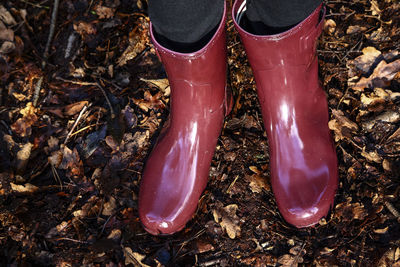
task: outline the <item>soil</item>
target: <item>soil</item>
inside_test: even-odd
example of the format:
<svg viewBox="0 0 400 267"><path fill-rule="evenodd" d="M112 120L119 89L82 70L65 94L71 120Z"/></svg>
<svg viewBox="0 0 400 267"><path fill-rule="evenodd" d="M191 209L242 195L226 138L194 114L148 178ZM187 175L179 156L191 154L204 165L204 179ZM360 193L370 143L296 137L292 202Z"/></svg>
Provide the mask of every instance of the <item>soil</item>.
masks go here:
<svg viewBox="0 0 400 267"><path fill-rule="evenodd" d="M0 265L5 266L329 266L400 266L400 101L400 4L394 0L325 1L327 9L325 27L317 48L320 79L328 98L330 117L329 126L334 136L339 164L340 182L332 212L315 227L297 229L285 222L278 211L270 185L268 143L264 130L253 76L242 45L230 17L227 21L229 84L235 98L234 110L226 118L211 166L208 185L200 200L197 212L182 231L170 236L153 236L144 231L139 221L137 197L143 167L163 125L167 121L170 89L162 66L149 39L146 0L60 0L54 33L46 54L46 47L52 22L53 0L3 0L0 4Z"/></svg>

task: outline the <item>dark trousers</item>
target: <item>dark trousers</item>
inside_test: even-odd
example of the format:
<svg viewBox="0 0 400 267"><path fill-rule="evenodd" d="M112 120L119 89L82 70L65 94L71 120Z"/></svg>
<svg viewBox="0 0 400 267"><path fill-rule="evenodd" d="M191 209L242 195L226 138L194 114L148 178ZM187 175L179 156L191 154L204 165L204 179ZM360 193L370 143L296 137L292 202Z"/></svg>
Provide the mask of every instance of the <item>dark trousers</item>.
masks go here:
<svg viewBox="0 0 400 267"><path fill-rule="evenodd" d="M203 46L208 42L221 19L223 10L223 0L148 0L149 11L149 15L155 31L157 40L163 45L168 48L183 52L195 51ZM272 34L284 31L295 25L303 20L310 14L321 4L322 0L247 0L246 5L246 14L245 18L248 30L255 34Z"/></svg>

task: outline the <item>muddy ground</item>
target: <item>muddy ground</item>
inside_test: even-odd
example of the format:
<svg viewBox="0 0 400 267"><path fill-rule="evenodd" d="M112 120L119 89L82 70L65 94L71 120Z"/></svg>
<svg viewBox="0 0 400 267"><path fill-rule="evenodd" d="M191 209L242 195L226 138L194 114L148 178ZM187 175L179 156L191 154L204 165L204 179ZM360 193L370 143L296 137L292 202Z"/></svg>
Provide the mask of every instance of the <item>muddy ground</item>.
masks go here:
<svg viewBox="0 0 400 267"><path fill-rule="evenodd" d="M146 0L60 0L56 21L52 24L53 0L2 0L0 7L0 266L11 266L145 266L400 266L400 77L400 5L398 1L325 1L327 8L325 28L318 47L321 82L328 98L330 113L329 126L333 132L339 163L340 183L332 212L315 227L299 230L287 224L278 212L269 181L268 145L257 101L255 83L244 51L231 19L227 20L229 83L235 97L234 109L226 119L211 166L209 182L193 218L182 232L166 237L157 237L147 234L140 225L137 210L137 196L144 163L167 117L170 90L162 67L149 40ZM52 25L55 33L47 46Z"/></svg>

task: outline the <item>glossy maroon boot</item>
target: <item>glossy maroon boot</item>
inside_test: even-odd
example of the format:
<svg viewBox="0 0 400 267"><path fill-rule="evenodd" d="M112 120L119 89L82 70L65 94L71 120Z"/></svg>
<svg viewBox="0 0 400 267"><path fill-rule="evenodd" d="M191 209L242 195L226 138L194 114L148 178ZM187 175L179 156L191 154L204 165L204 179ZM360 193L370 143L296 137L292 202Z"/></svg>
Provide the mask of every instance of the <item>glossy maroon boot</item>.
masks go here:
<svg viewBox="0 0 400 267"><path fill-rule="evenodd" d="M224 7L223 17L216 32L207 45L200 50L193 53L180 53L169 50L159 44L156 40L151 26L151 38L165 68L171 88L169 125L164 128L146 163L141 182L139 196L139 216L144 227L150 234L171 234L182 229L191 218L196 210L199 199L207 183L210 165L223 124L224 117L230 108L232 101L226 90L226 71L227 67L225 29L226 7Z"/></svg>
<svg viewBox="0 0 400 267"><path fill-rule="evenodd" d="M243 0L235 1L232 11L232 16L245 48L248 59L253 71L257 87L257 91L270 148L271 183L278 207L285 220L298 228L311 226L319 222L322 217L326 216L333 203L335 194L338 184L337 159L328 124L329 117L326 96L320 85L318 78L318 63L316 53L316 46L317 40L322 30L325 10L321 5L306 19L289 30L278 34L270 35L252 35L240 26L240 19L245 11L245 4Z"/></svg>

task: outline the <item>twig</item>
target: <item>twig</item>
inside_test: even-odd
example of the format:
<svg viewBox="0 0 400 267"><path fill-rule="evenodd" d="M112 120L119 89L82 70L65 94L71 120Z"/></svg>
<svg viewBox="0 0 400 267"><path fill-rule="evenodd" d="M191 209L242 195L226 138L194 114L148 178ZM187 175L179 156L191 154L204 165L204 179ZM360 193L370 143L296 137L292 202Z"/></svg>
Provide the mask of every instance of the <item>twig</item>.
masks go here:
<svg viewBox="0 0 400 267"><path fill-rule="evenodd" d="M64 142L65 145L68 141L71 135L75 129L77 125L88 108L88 107L89 106L85 105L80 112L78 117L71 129L66 138Z"/></svg>
<svg viewBox="0 0 400 267"><path fill-rule="evenodd" d="M106 99L107 103L109 106L111 114L111 118L114 119L116 116L110 100L109 99L107 94L105 90L97 80L96 83L97 87L101 90L103 94Z"/></svg>
<svg viewBox="0 0 400 267"><path fill-rule="evenodd" d="M48 58L49 51L50 45L54 35L56 21L57 17L59 2L59 0L54 0L54 5L52 13L50 28L49 34L45 48L45 50L43 56L42 65L42 69L45 69L46 65L46 62ZM39 78L39 79L35 86L35 88L33 96L33 106L36 108L39 97L40 92L42 85L43 80L43 76Z"/></svg>
<svg viewBox="0 0 400 267"><path fill-rule="evenodd" d="M37 104L39 97L40 92L42 85L43 80L43 76L41 76L37 82L35 86L33 97L33 106L36 107L37 105Z"/></svg>
<svg viewBox="0 0 400 267"><path fill-rule="evenodd" d="M62 240L71 241L76 243L89 244L89 242L85 241L76 240L71 238L63 237L55 239L58 241Z"/></svg>
<svg viewBox="0 0 400 267"><path fill-rule="evenodd" d="M51 167L54 179L60 184L61 190L63 190L63 187L61 179L56 169L52 163L51 166Z"/></svg>
<svg viewBox="0 0 400 267"><path fill-rule="evenodd" d="M52 13L51 21L50 25L50 29L49 34L45 48L44 55L44 59L42 62L42 68L44 68L45 67L47 58L48 58L50 45L52 41L54 34L56 23L58 11L59 4L59 0L54 0L54 5Z"/></svg>
<svg viewBox="0 0 400 267"><path fill-rule="evenodd" d="M76 81L72 80L65 79L61 77L56 77L55 79L65 82L72 83L72 84L76 84L84 86L88 86L92 85L93 86L97 86L97 83L89 82Z"/></svg>
<svg viewBox="0 0 400 267"><path fill-rule="evenodd" d="M229 193L231 189L238 179L239 177L239 175L237 175L234 180L230 185L227 190L226 193Z"/></svg>

